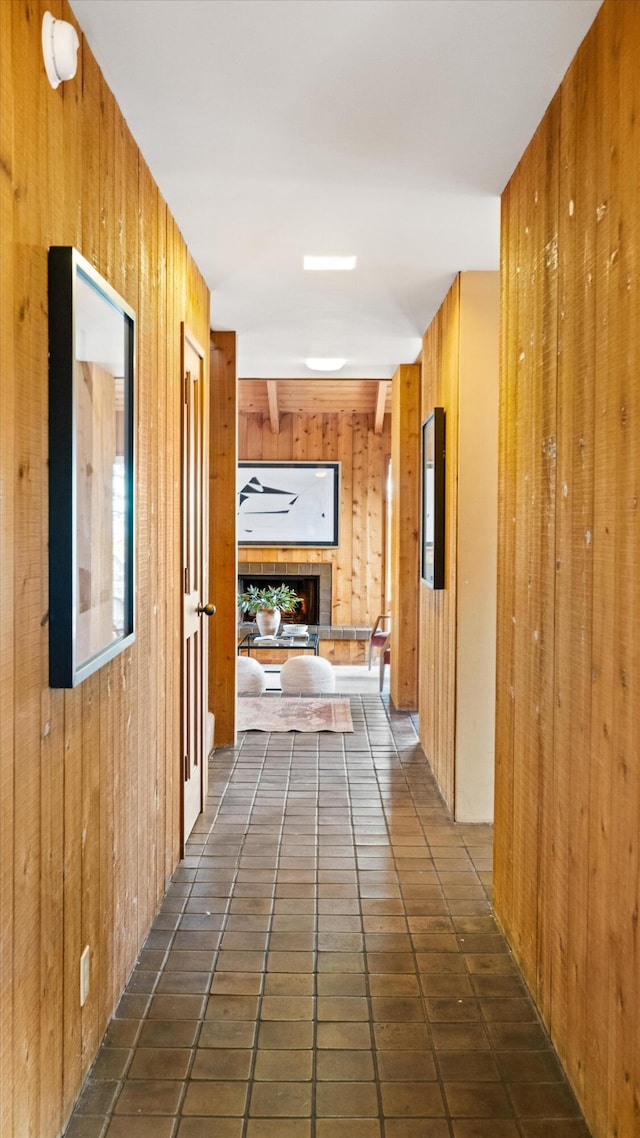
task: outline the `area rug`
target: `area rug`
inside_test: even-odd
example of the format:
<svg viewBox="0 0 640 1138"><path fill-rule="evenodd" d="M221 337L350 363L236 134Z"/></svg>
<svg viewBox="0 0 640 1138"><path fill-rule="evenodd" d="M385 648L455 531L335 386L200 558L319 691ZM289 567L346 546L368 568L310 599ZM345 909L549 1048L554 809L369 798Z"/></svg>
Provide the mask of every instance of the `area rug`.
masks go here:
<svg viewBox="0 0 640 1138"><path fill-rule="evenodd" d="M349 700L318 698L284 698L240 696L237 703L237 729L241 731L254 730L270 732L302 731L307 732L329 731L342 732L352 732L353 728Z"/></svg>

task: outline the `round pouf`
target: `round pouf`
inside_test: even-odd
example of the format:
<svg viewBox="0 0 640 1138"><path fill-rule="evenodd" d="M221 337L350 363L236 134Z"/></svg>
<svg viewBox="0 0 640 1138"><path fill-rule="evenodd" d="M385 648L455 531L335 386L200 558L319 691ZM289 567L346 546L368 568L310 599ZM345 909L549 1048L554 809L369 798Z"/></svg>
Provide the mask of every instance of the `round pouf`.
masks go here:
<svg viewBox="0 0 640 1138"><path fill-rule="evenodd" d="M257 660L251 657L237 656L237 688L238 694L260 694L264 692L266 688L266 676L263 669Z"/></svg>
<svg viewBox="0 0 640 1138"><path fill-rule="evenodd" d="M312 694L335 691L336 684L334 671L331 663L322 657L311 655L301 655L287 660L281 667L280 680L282 692Z"/></svg>

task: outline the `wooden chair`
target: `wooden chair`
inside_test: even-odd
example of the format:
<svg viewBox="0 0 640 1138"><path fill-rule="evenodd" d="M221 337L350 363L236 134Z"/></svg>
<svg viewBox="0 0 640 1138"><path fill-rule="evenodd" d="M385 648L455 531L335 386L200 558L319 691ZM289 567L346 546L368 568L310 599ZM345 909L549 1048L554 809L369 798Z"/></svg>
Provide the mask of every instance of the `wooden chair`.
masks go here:
<svg viewBox="0 0 640 1138"><path fill-rule="evenodd" d="M379 663L379 691L382 692L384 687L385 666L390 663L390 645L391 635L390 631L380 648Z"/></svg>
<svg viewBox="0 0 640 1138"><path fill-rule="evenodd" d="M391 629L391 613L387 612L377 617L370 636L368 648L368 669L371 670L373 658L373 654L376 649L381 650L384 645L388 647L387 643Z"/></svg>

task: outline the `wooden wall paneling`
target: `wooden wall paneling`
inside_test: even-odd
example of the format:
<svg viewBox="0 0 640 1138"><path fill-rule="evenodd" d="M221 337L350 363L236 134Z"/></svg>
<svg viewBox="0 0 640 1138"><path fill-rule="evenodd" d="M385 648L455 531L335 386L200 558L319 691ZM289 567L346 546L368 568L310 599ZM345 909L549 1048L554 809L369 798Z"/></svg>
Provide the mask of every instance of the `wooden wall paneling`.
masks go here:
<svg viewBox="0 0 640 1138"><path fill-rule="evenodd" d="M280 433L277 437L277 461L290 461L294 456L294 427L295 417L291 412L281 415ZM266 433L263 429L263 446L266 439Z"/></svg>
<svg viewBox="0 0 640 1138"><path fill-rule="evenodd" d="M517 445L518 457L515 522L516 543L519 553L515 565L514 689L515 693L514 738L516 751L524 757L514 770L514 822L512 839L515 856L512 905L517 918L520 958L526 980L535 991L537 985L537 893L539 886L539 818L532 826L529 811L536 805L540 791L540 745L546 726L541 719L540 691L543 627L538 584L540 528L545 522L542 507L543 495L541 451L545 444L541 414L543 405L541 348L542 342L542 281L544 261L544 197L546 136L541 125L531 145L528 178L522 184L520 266L520 328L517 369L518 400ZM531 699L521 697L525 691L531 690Z"/></svg>
<svg viewBox="0 0 640 1138"><path fill-rule="evenodd" d="M82 830L81 863L82 883L80 924L81 940L68 964L68 982L79 1001L79 971L80 955L86 945L90 947L92 982L87 1000L81 1011L81 1068L84 1076L99 1043L100 979L102 960L100 893L101 876L100 847L100 779L102 774L100 740L100 674L96 673L80 686L82 738L81 771L81 820ZM82 53L82 89L83 113L80 119L83 158L81 172L82 254L101 272L101 242L104 238L101 197L101 105L103 82L100 72L87 44L83 40ZM103 166L107 165L103 142Z"/></svg>
<svg viewBox="0 0 640 1138"><path fill-rule="evenodd" d="M82 1038L82 1015L79 999L79 962L82 949L82 842L83 826L82 803L82 697L80 689L64 693L64 882L63 905L63 996L64 1014L62 1086L63 1107L69 1108L79 1091L84 1074Z"/></svg>
<svg viewBox="0 0 640 1138"><path fill-rule="evenodd" d="M13 715L15 688L13 662L15 649L14 628L15 594L14 565L15 535L14 529L15 475L15 392L10 377L15 374L14 319L15 313L13 268L11 253L14 243L14 152L12 58L13 48L12 22L13 6L4 4L0 8L0 104L4 110L0 117L0 165L6 173L0 182L0 341L3 345L0 357L0 527L2 538L0 545L0 909L2 916L0 927L0 1020L3 1026L0 1035L0 1083L7 1091L0 1095L0 1133L15 1134L12 1090L14 1079L14 1022L12 988L14 965L14 816L15 741Z"/></svg>
<svg viewBox="0 0 640 1138"><path fill-rule="evenodd" d="M111 903L108 911L103 910L103 929L109 946L104 967L109 976L105 981L105 1011L108 1016L112 1011L119 994L127 968L126 938L120 931L124 923L124 897L126 890L126 833L124 804L127 793L128 764L125 747L126 727L124 711L125 689L125 666L122 656L116 658L109 673L112 709L111 772L111 788L104 791L112 796L113 822L111 853ZM112 151L109 159L118 175L113 179L113 199L109 219L110 240L113 246L110 256L113 274L112 283L135 310L137 306L137 292L130 293L132 270L128 238L131 211L127 207L127 128L106 85L103 93L113 102ZM107 927L107 920L111 921L110 933ZM137 168L135 180L137 188Z"/></svg>
<svg viewBox="0 0 640 1138"><path fill-rule="evenodd" d="M531 327L540 328L535 295L525 280L536 267L537 240L528 197L542 163L559 154L559 352L557 368L558 454L556 500L532 502L533 525L520 525L513 540L502 530L506 557L531 566L531 600L518 593L519 613L543 618L547 631L555 621L553 672L555 699L553 721L540 725L535 712L546 698L551 665L520 638L515 678L517 729L512 749L517 791L513 801L514 838L498 831L496 902L525 971L595 1136L635 1134L639 1096L637 912L638 902L638 661L637 520L638 448L638 308L637 117L640 83L635 63L640 43L640 6L606 0L562 86L560 132L554 140L555 102L506 193L509 293L518 288L520 307L509 302L509 317L524 345ZM526 406L505 404L509 432L516 431L518 462L540 490L546 475L527 438L526 423L541 422L540 441L549 410L535 388L540 374L546 391L554 377L544 340L534 340ZM522 900L523 881L532 870L531 846L519 835L537 825L539 882L536 928ZM549 520L555 536L555 589L549 593ZM512 857L518 890L511 899L502 867ZM508 801L508 780L499 761L498 801ZM499 699L500 739L507 739L508 714ZM547 185L544 208L551 217L554 203ZM537 793L530 786L537 755ZM532 972L531 937L538 971Z"/></svg>
<svg viewBox="0 0 640 1138"><path fill-rule="evenodd" d="M368 563L369 537L368 528L366 470L366 416L356 415L352 419L353 430L352 439L352 487L351 506L352 514L351 537L351 612L349 623L364 623L361 616L362 602L366 597L366 586Z"/></svg>
<svg viewBox="0 0 640 1138"><path fill-rule="evenodd" d="M212 332L210 342L211 401L210 422L210 597L217 606L217 613L210 623L209 644L209 705L215 716L215 745L233 745L235 739L237 593L236 482L236 473L238 457L237 425L236 336L234 332Z"/></svg>
<svg viewBox="0 0 640 1138"><path fill-rule="evenodd" d="M131 960L136 958L139 945L138 932L138 874L137 870L138 816L138 687L138 659L139 583L136 579L135 617L136 625L136 647L119 656L120 697L121 797L117 803L119 842L119 860L114 887L117 891L119 937L122 953L118 963L117 974L121 984ZM123 176L116 182L116 202L122 237L121 251L123 264L126 268L125 297L136 311L136 376L134 408L136 491L138 486L140 391L144 383L140 352L140 329L139 280L142 269L139 248L139 216L140 204L139 153L132 137L119 114L116 129L116 156ZM139 535L137 525L138 500L136 496L136 569L139 553Z"/></svg>
<svg viewBox="0 0 640 1138"><path fill-rule="evenodd" d="M165 331L163 351L164 357L161 378L164 391L164 432L167 460L164 466L160 492L164 498L164 513L166 533L172 537L165 542L164 559L165 598L163 616L164 624L165 682L171 690L179 690L177 676L179 665L176 654L180 649L175 637L176 622L174 615L179 609L177 589L180 578L179 541L174 542L173 535L180 532L175 512L177 507L176 478L177 424L179 420L178 399L177 391L182 389L178 375L174 374L175 345L174 290L168 285L173 276L173 246L175 238L175 224L167 208L164 214L164 295L161 308ZM175 792L181 757L180 741L175 727L180 707L175 701L165 701L164 718L165 741L164 746L165 780L163 878L168 884L174 859L173 838L173 824L179 824L179 813L175 805Z"/></svg>
<svg viewBox="0 0 640 1138"><path fill-rule="evenodd" d="M392 566L391 603L393 615L391 649L391 696L396 708L417 709L418 695L418 621L421 566L420 559L421 443L421 376L420 365L400 365L392 379L393 408L391 418L392 442L391 448L392 480L393 489L391 551Z"/></svg>
<svg viewBox="0 0 640 1138"><path fill-rule="evenodd" d="M96 673L82 683L82 829L82 850L81 943L69 969L72 988L75 987L75 998L79 1001L79 976L80 954L86 945L90 947L92 982L87 1000L81 1012L82 1036L82 1067L84 1076L100 1042L100 975L102 967L102 956L100 898L100 823L101 801L100 674Z"/></svg>
<svg viewBox="0 0 640 1138"><path fill-rule="evenodd" d="M339 461L338 456L337 419L335 412L334 414L322 414L322 437L319 451L327 461Z"/></svg>
<svg viewBox="0 0 640 1138"><path fill-rule="evenodd" d="M63 826L63 891L62 908L63 934L59 949L63 955L60 966L63 990L62 1073L61 1090L63 1120L79 1090L86 1067L82 1052L82 1016L79 1000L79 963L82 939L82 691L78 689L63 693L63 762L62 767L64 798L61 819ZM81 108L85 59L84 44L81 39L76 83L72 91L62 86L56 94L60 100L64 140L57 154L65 156L60 199L64 204L62 226L56 237L57 243L74 245L82 251L83 196L82 192L83 138ZM59 5L52 12L54 16L73 19L66 7Z"/></svg>
<svg viewBox="0 0 640 1138"><path fill-rule="evenodd" d="M608 210L596 230L602 241L602 272L596 272L596 323L606 322L607 336L599 341L596 361L610 376L604 400L597 385L596 491L594 505L594 572L597 583L604 568L603 603L596 610L607 624L607 641L601 641L599 623L594 626L594 663L596 647L609 656L607 669L598 667L594 693L597 698L594 721L605 761L610 760L609 880L605 895L599 895L609 960L609 1032L605 1052L607 1085L616 1089L606 1113L606 1124L614 1134L630 1132L637 1126L639 1073L636 1019L627 1010L638 1000L639 954L637 936L629 937L638 913L638 721L640 610L635 570L639 553L637 511L640 423L640 385L638 381L638 255L637 164L638 160L637 123L639 87L636 62L638 22L634 4L617 15L613 6L604 13L602 24L603 99L607 110L602 119L602 180L599 188ZM600 490L613 459L615 486L606 494ZM607 901L614 894L619 903L612 908Z"/></svg>
<svg viewBox="0 0 640 1138"><path fill-rule="evenodd" d="M40 815L41 842L40 895L41 918L40 925L40 1068L41 1072L39 1129L42 1134L53 1133L59 1127L62 1112L63 1044L59 1029L63 1013L63 971L60 966L60 947L63 937L63 881L64 834L63 827L64 783L63 691L54 691L44 686L41 697L41 760ZM39 117L39 151L46 156L47 191L51 206L43 218L41 238L45 248L54 243L65 227L65 201L64 178L54 158L64 147L64 121L55 102L44 100L46 113ZM48 558L46 547L42 552L41 611L45 682L48 642ZM48 416L45 412L41 422L41 452L46 462L48 455ZM48 514L48 479L41 480L41 516L46 527ZM42 384L44 406L48 408L47 378ZM59 15L59 4L52 14Z"/></svg>
<svg viewBox="0 0 640 1138"><path fill-rule="evenodd" d="M611 769L615 824L612 828L611 888L620 898L620 905L609 911L611 956L609 1003L612 1013L607 1079L618 1091L608 1126L620 1134L633 1131L637 1123L640 1094L640 1035L635 1016L628 1011L637 1003L640 972L640 948L637 936L628 938L637 921L639 893L638 804L640 800L640 775L638 764L640 661L640 601L636 577L640 554L638 522L638 493L640 485L640 344L640 224L637 195L640 148L638 122L640 107L640 82L637 65L637 46L640 42L640 5L624 6L610 32L608 78L615 90L606 99L617 118L611 125L614 144L610 151L612 186L608 257L609 332L612 345L615 382L612 386L611 412L616 460L616 549L614 569L614 604L613 749L616 760Z"/></svg>
<svg viewBox="0 0 640 1138"><path fill-rule="evenodd" d="M116 984L114 972L115 958L111 948L113 939L114 901L113 851L115 843L115 789L117 761L115 747L116 694L114 690L116 667L112 663L99 672L98 737L99 826L96 839L100 860L98 906L100 929L98 944L89 940L90 952L91 989L96 989L97 1024L101 1025L110 1015L114 1005ZM99 268L118 291L122 292L122 277L116 236L117 226L114 153L116 109L114 97L100 76L99 173L100 224Z"/></svg>
<svg viewBox="0 0 640 1138"><path fill-rule="evenodd" d="M156 332L155 339L156 361L156 420L158 456L156 487L157 543L156 548L156 589L154 603L154 618L157 630L158 680L155 691L156 707L156 760L157 778L155 794L156 820L156 866L155 881L156 897L161 896L169 877L166 855L166 831L167 793L170 766L175 762L175 752L171 753L167 731L166 702L165 691L171 688L169 672L170 653L167 644L168 619L165 600L168 594L168 550L173 543L173 519L170 515L169 489L167 464L160 456L168 454L168 420L170 404L167 372L168 368L167 341L163 331L167 326L166 314L167 300L166 253L167 229L167 205L159 193L156 234Z"/></svg>
<svg viewBox="0 0 640 1138"><path fill-rule="evenodd" d="M594 61L599 85L599 111L594 140L589 143L597 177L596 190L595 270L593 281L595 296L595 320L590 335L589 349L595 360L595 401L593 531L590 538L593 544L591 746L588 852L589 874L588 900L589 928L588 985L590 993L586 1027L590 1042L587 1060L586 1109L596 1132L604 1131L611 1108L612 1087L607 1086L612 1024L610 993L612 958L610 902L614 787L613 770L617 762L617 731L613 722L616 648L614 639L616 607L612 593L616 583L615 562L618 547L617 460L619 407L616 398L616 315L611 296L610 255L616 246L619 203L612 166L613 132L618 113L617 100L613 108L604 101L614 93L607 76L609 40L601 19L597 26ZM613 475L611 482L606 475L607 467ZM622 899L616 889L616 904Z"/></svg>
<svg viewBox="0 0 640 1138"><path fill-rule="evenodd" d="M247 442L247 438L248 422L249 416L245 414L238 416L238 457L249 454Z"/></svg>
<svg viewBox="0 0 640 1138"><path fill-rule="evenodd" d="M596 193L595 170L579 174L577 161L587 138L595 136L596 93L588 74L589 45L586 41L563 84L560 143L559 248L558 457L557 484L555 696L554 747L555 845L564 855L549 907L555 944L552 962L551 1026L559 1053L579 1094L584 1097L586 1070L586 1038L585 1033L587 942L584 915L587 911L588 861L583 852L587 849L590 752L592 544L586 536L593 531L594 359L591 340L595 323L595 291L591 286L595 270Z"/></svg>
<svg viewBox="0 0 640 1138"><path fill-rule="evenodd" d="M172 543L173 565L168 603L172 617L172 662L171 681L175 691L182 692L181 670L182 666L182 599L183 595L182 548L182 458L181 454L183 387L181 360L182 333L181 324L186 305L183 295L184 288L171 288L168 312L171 322L168 342L170 346L169 387L171 436L173 441L171 470L173 526L172 530L177 539ZM172 778L172 863L181 853L183 759L182 736L182 696L174 703L172 716L174 761L170 766ZM168 280L184 281L185 247L174 219L168 218Z"/></svg>
<svg viewBox="0 0 640 1138"><path fill-rule="evenodd" d="M140 940L147 923L150 859L147 808L149 800L149 758L152 753L149 747L152 731L151 709L145 674L151 655L151 612L154 585L152 557L153 462L150 451L154 445L153 398L152 382L139 384L137 410L137 430L138 456L136 476L137 598L137 624L138 666L136 684L140 700L137 766L138 790L137 851L138 871L137 908L137 935ZM150 232L155 225L155 205L150 174L145 162L141 159L139 163L139 245L140 267L138 287L138 360L141 375L150 376L153 360L152 288L149 240Z"/></svg>
<svg viewBox="0 0 640 1138"><path fill-rule="evenodd" d="M156 491L157 513L156 586L154 613L157 630L158 682L155 690L157 735L155 804L156 808L156 895L162 895L168 878L166 858L166 834L167 792L170 766L176 759L170 752L170 741L167 735L166 690L170 687L169 666L170 654L167 643L169 622L167 612L169 547L172 543L173 519L170 515L170 501L167 463L160 458L157 469ZM167 339L162 330L167 328L167 279L166 275L167 209L165 200L158 193L158 206L156 236L156 370L157 444L159 457L169 452L168 428L169 406Z"/></svg>
<svg viewBox="0 0 640 1138"><path fill-rule="evenodd" d="M13 1013L14 1017L14 1133L36 1135L40 1126L41 1084L40 1027L41 957L40 861L42 856L40 816L41 760L41 693L43 685L42 646L47 634L40 626L46 570L43 553L42 482L47 463L42 444L42 420L46 413L46 391L39 377L46 375L47 333L45 313L30 301L32 287L47 280L46 254L41 246L42 214L30 201L38 202L37 187L40 139L37 124L46 111L43 103L44 91L31 48L34 36L22 36L18 19L14 21L13 62L19 77L14 90L14 157L15 179L14 242L23 255L14 261L14 368L26 380L15 386L15 456L14 539L20 554L14 558L15 649L13 663L20 682L15 686L14 725L19 760L14 783L14 839L13 848L15 924L14 931Z"/></svg>
<svg viewBox="0 0 640 1138"><path fill-rule="evenodd" d="M376 431L373 415L367 415L366 420L366 467L365 474L368 547L365 552L366 578L366 594L361 605L358 623L364 625L368 624L368 615L373 604L377 601L378 611L382 611L384 603L384 578L386 515L386 464L382 434Z"/></svg>
<svg viewBox="0 0 640 1138"><path fill-rule="evenodd" d="M279 431L275 434L269 426L269 431L264 430L267 420L267 416L261 416L262 448L262 456L264 461L278 461L280 446ZM291 416L287 416L290 422Z"/></svg>
<svg viewBox="0 0 640 1138"><path fill-rule="evenodd" d="M530 477L531 443L528 434L531 424L529 365L525 348L530 331L527 322L530 317L530 300L525 280L527 267L530 275L530 242L524 237L529 225L530 187L527 173L521 171L512 216L517 228L517 251L513 292L517 294L518 321L514 333L510 381L515 391L512 443L514 489L512 498L513 522L511 537L516 553L513 561L512 660L511 666L513 695L512 737L513 744L511 789L513 805L510 849L507 856L512 859L510 910L512 932L519 960L526 957L528 967L526 978L531 987L535 987L535 971L531 963L535 955L535 946L530 942L528 954L523 950L522 939L531 933L522 928L523 898L521 880L523 875L529 879L531 875L531 859L528 855L529 828L533 830L535 850L532 905L535 914L535 891L537 887L537 825L523 824L521 811L524 799L520 766L514 759L523 747L523 728L520 704L523 686L522 659L529 646L522 607L527 598L530 567L526 536L527 481Z"/></svg>
<svg viewBox="0 0 640 1138"><path fill-rule="evenodd" d="M181 312L189 302L199 336L208 325L208 293L176 230L172 274L164 262L165 210L149 177L144 185L144 217L139 217L138 152L83 38L76 82L52 92L42 68L40 33L45 0L1 6L2 115L0 144L5 175L0 186L2 363L1 404L2 616L0 620L2 844L2 1038L0 1042L0 1127L3 1133L46 1138L60 1133L113 1006L135 960L178 848L179 816L165 761L168 735L175 732L179 691L174 665L167 666L168 645L179 646L179 606L169 595L167 563L174 542L165 495L175 473L177 400L170 404L161 381L166 365L158 336L165 323L166 297L180 293ZM51 243L76 245L136 308L142 340L136 380L141 428L138 435L138 505L142 499L143 545L152 563L146 579L138 573L138 640L134 646L73 692L51 692L48 687L47 472L47 249ZM79 1008L79 959L85 942L92 948L91 989L84 1010ZM55 16L74 20L67 3L57 0L49 6ZM20 738L20 779L14 777L14 740ZM152 647L139 670L141 643ZM158 673L149 681L149 658Z"/></svg>
<svg viewBox="0 0 640 1138"><path fill-rule="evenodd" d="M95 60L86 40L83 36L79 53L82 60L81 82L82 110L78 120L81 140L82 160L80 177L81 250L84 257L98 269L100 259L100 242L102 230L100 211L100 141L99 132L102 79Z"/></svg>
<svg viewBox="0 0 640 1138"><path fill-rule="evenodd" d="M336 624L351 624L353 589L353 479L353 423L350 415L340 414L337 418L337 443L341 474L340 485L340 572L334 574L333 585L333 617Z"/></svg>
<svg viewBox="0 0 640 1138"><path fill-rule="evenodd" d="M149 173L152 208L149 213L148 243L149 249L148 274L151 287L150 304L151 356L148 388L150 395L151 418L150 429L151 433L148 478L150 493L150 598L149 611L150 637L150 667L146 679L152 724L150 737L146 744L149 749L149 780L147 814L149 821L149 865L146 930L152 921L164 884L164 876L158 877L158 859L162 852L159 848L158 834L164 832L164 821L161 815L160 803L164 793L164 755L161 749L164 743L160 721L161 709L158 703L158 692L165 688L165 677L161 669L161 633L159 603L159 540L161 523L159 493L159 471L163 440L160 435L160 399L158 343L161 324L159 317L159 252L158 233L164 208L158 189Z"/></svg>
<svg viewBox="0 0 640 1138"><path fill-rule="evenodd" d="M319 454L323 454L323 428L324 416L321 414L309 414L307 420L308 456L312 459Z"/></svg>
<svg viewBox="0 0 640 1138"><path fill-rule="evenodd" d="M263 459L263 437L267 437L263 433L263 419L262 415L248 415L246 446L246 457L258 461ZM281 420L281 433L283 433L283 423Z"/></svg>
<svg viewBox="0 0 640 1138"><path fill-rule="evenodd" d="M511 921L513 881L513 860L511 853L513 818L513 738L514 706L513 645L515 620L514 571L515 543L513 537L515 522L516 451L514 439L515 432L517 387L515 382L517 335L517 291L515 286L518 255L518 199L516 190L519 174L517 170L503 194L501 211L499 447L498 487L497 641L496 658L496 781L494 807L494 899L497 912L510 938L513 934Z"/></svg>
<svg viewBox="0 0 640 1138"><path fill-rule="evenodd" d="M568 468L572 455L573 418L575 411L571 380L575 364L575 347L565 322L573 315L575 304L571 279L565 259L572 265L575 257L575 189L571 157L575 158L575 86L565 78L562 95L558 143L559 163L558 214L558 286L557 405L556 534L554 661L554 698L553 755L548 819L543 820L543 836L550 840L554 856L555 879L548 891L549 921L549 983L547 1004L549 1021L567 1017L567 954L568 930L567 911L569 860L567 796L568 773L558 752L559 748L570 747L569 661L565 659L565 675L560 664L565 645L571 645L571 605L565 589L571 577L571 511L573 507L573 481ZM543 872L547 854L543 846ZM574 205L570 216L569 203L572 199ZM570 505L568 499L570 484L572 496ZM575 77L575 66L569 70Z"/></svg>
<svg viewBox="0 0 640 1138"><path fill-rule="evenodd" d="M534 412L540 439L536 467L536 524L540 537L534 570L538 588L529 592L535 600L534 640L536 663L535 720L531 730L537 734L538 774L537 800L542 806L539 816L540 838L539 842L537 980L538 1002L546 1017L550 1014L551 937L548 922L542 914L549 907L562 865L553 842L554 816L554 667L556 543L555 517L556 513L557 405L558 214L560 97L556 95L547 112L542 143L537 239L538 247L535 292L535 336L537 345L536 405Z"/></svg>
<svg viewBox="0 0 640 1138"><path fill-rule="evenodd" d="M296 413L291 416L292 422L292 449L291 453L294 461L306 461L308 456L307 416L299 413Z"/></svg>

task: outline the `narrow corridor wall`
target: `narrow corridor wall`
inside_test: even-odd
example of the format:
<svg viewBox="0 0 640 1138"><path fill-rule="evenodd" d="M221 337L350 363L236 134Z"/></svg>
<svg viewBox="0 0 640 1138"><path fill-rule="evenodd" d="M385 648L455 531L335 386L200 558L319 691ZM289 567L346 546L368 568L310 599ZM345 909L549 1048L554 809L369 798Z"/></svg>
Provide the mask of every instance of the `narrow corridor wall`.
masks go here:
<svg viewBox="0 0 640 1138"><path fill-rule="evenodd" d="M0 3L0 1024L0 1132L3 1138L53 1138L60 1134L179 857L180 841L181 579L180 524L181 420L180 321L186 321L201 344L208 342L208 291L81 33L77 78L52 90L42 62L41 29L44 11L75 23L69 5L61 0ZM136 424L136 643L73 691L48 689L48 417L47 252L52 244L75 245L137 312ZM91 947L91 980L88 1001L80 1008L79 965L84 945Z"/></svg>
<svg viewBox="0 0 640 1138"><path fill-rule="evenodd" d="M490 822L493 817L497 515L498 347L499 284L497 271L459 273L423 339L422 366L422 420L437 406L444 407L446 418L445 559L445 588L433 591L423 581L420 586L419 707L421 742L449 808L458 822Z"/></svg>
<svg viewBox="0 0 640 1138"><path fill-rule="evenodd" d="M640 3L606 0L502 197L502 284L495 902L497 911L596 1138L637 1135L640 1104L640 946L638 935L640 860L640 518L640 213L638 206L640 155Z"/></svg>

